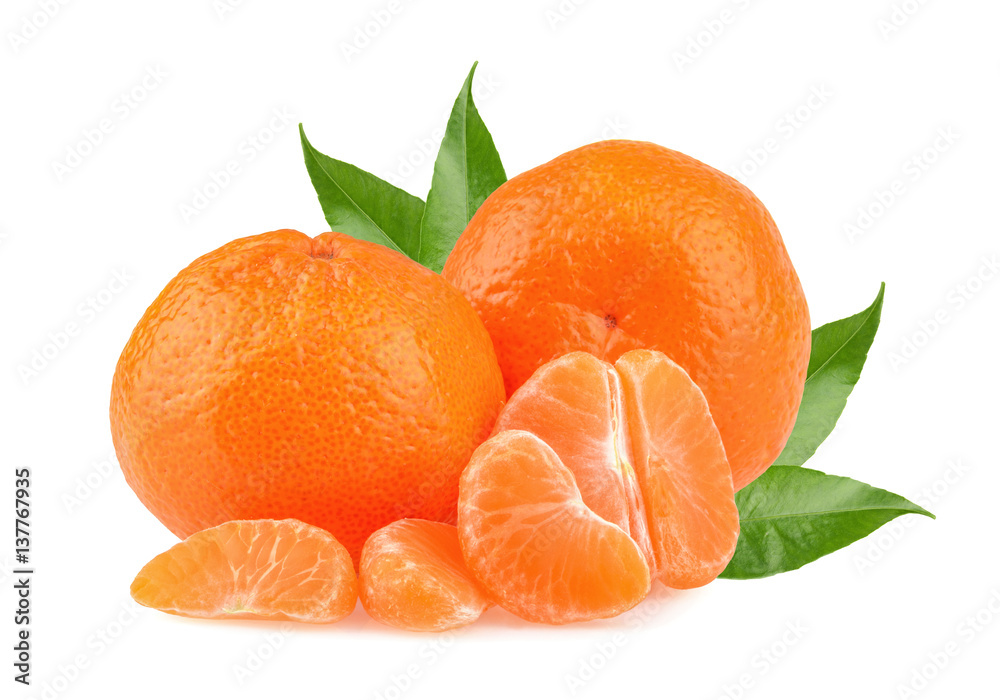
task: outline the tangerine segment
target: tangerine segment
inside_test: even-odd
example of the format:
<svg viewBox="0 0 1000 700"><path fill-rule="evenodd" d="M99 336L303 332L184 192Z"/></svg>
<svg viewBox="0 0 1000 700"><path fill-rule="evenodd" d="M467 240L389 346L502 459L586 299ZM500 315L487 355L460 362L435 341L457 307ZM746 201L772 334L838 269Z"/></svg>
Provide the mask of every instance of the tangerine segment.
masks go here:
<svg viewBox="0 0 1000 700"><path fill-rule="evenodd" d="M552 448L575 478L585 504L599 516L628 532L646 555L651 571L671 588L691 588L709 583L724 569L735 548L739 527L731 473L721 439L703 394L682 368L658 351L634 350L624 353L615 366L586 353L574 352L545 364L514 393L498 419L494 432L513 429L528 430Z"/></svg>
<svg viewBox="0 0 1000 700"><path fill-rule="evenodd" d="M620 527L634 539L652 567L654 563L639 485L632 467L633 457L626 427L620 379L610 364L584 352L571 352L542 366L513 394L498 418L493 434L512 429L525 430L535 435L552 448L575 478L584 502L596 515Z"/></svg>
<svg viewBox="0 0 1000 700"><path fill-rule="evenodd" d="M739 532L739 517L734 498L732 475L719 432L713 421L705 396L684 370L660 352L636 349L624 354L614 365L622 380L636 474L645 500L647 518L656 562L655 571L662 582L671 588L691 588L707 584L721 573L733 555Z"/></svg>
<svg viewBox="0 0 1000 700"><path fill-rule="evenodd" d="M650 591L651 579L646 557L624 529L598 516L585 503L573 474L548 445L530 432L515 430L496 434L477 449L462 476L459 488L458 527L462 550L470 570L481 581L495 601L509 611L529 621L556 624L610 617L636 606Z"/></svg>
<svg viewBox="0 0 1000 700"><path fill-rule="evenodd" d="M320 623L336 622L353 612L357 599L357 581L351 558L346 548L326 531L297 520L236 520L197 532L147 563L132 582L131 595L140 604L172 614L190 617L222 619L257 619Z"/></svg>
<svg viewBox="0 0 1000 700"><path fill-rule="evenodd" d="M364 546L361 556L359 585L361 602L371 617L384 624L412 631L425 632L440 632L460 627L475 621L490 605L488 595L466 566L460 547L457 528L453 525L418 519L403 519L382 528L371 535Z"/></svg>

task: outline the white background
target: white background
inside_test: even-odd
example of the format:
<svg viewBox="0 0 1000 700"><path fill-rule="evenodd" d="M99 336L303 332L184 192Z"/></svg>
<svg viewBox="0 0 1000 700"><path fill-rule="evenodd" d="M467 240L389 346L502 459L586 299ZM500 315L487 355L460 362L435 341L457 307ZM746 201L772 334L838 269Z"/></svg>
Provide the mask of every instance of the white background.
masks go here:
<svg viewBox="0 0 1000 700"><path fill-rule="evenodd" d="M13 682L12 526L1 526L0 663L4 698L137 696L366 698L575 697L601 697L764 698L907 697L905 683L921 698L995 697L1000 624L997 510L998 274L981 262L1000 253L997 218L1000 48L996 36L1000 7L990 1L901 2L893 24L894 0L806 3L794 0L702 3L412 0L332 3L246 0L222 15L213 0L153 4L110 0L61 3L49 18L36 0L5 0L1 13L0 270L3 309L0 522L13 521L13 467L27 464L34 469L34 685L27 691ZM435 637L396 632L372 622L362 611L333 627L198 622L129 607L128 584L145 561L176 542L131 493L114 463L106 409L114 364L135 322L163 285L189 261L233 238L289 226L317 235L326 225L305 171L294 125L301 120L316 147L425 195L440 131L471 63L481 60L476 97L511 176L583 143L609 137L648 139L682 151L744 179L774 214L805 288L815 326L862 310L887 282L882 325L862 378L835 433L809 466L861 479L921 502L938 515L937 521L912 516L797 572L754 582L724 581L671 597L663 590L624 618L558 629L528 625L497 609L462 634ZM180 213L231 159L241 171L195 217ZM23 378L21 368L70 322L80 330L35 376ZM78 145L103 119L108 132L94 148ZM290 124L268 135L275 109L290 114ZM79 164L58 176L70 149L85 152ZM878 194L899 180L895 200L880 209ZM844 226L859 219L861 207L872 217L851 237ZM255 135L269 142L257 151L245 140ZM130 106L120 96L133 91L143 99ZM375 35L348 57L343 48ZM256 669L240 683L238 666ZM129 283L108 285L117 271Z"/></svg>

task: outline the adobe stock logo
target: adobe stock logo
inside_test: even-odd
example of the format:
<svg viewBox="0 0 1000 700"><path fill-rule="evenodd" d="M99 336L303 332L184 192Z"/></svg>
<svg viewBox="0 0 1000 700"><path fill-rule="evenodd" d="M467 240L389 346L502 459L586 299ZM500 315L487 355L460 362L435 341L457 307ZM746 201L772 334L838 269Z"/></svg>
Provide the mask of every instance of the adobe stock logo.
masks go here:
<svg viewBox="0 0 1000 700"><path fill-rule="evenodd" d="M587 0L560 0L558 4L546 10L544 14L550 29L555 30L568 21L582 5L586 4Z"/></svg>
<svg viewBox="0 0 1000 700"><path fill-rule="evenodd" d="M354 27L351 41L341 41L340 50L345 61L350 64L360 56L393 22L396 17L403 12L404 8L402 0L391 0L382 8L372 11L368 20Z"/></svg>
<svg viewBox="0 0 1000 700"><path fill-rule="evenodd" d="M917 357L921 351L943 332L948 325L1000 274L1000 257L996 254L982 255L976 270L961 282L948 289L939 305L916 321L917 328L903 337L896 350L890 351L887 356L891 368L895 373L907 365Z"/></svg>
<svg viewBox="0 0 1000 700"><path fill-rule="evenodd" d="M417 655L418 660L407 664L405 668L396 673L390 674L381 688L373 693L374 700L402 700L428 673L430 668L439 662L453 649L461 636L467 632L468 628L460 628L437 634L434 638L424 642L420 645Z"/></svg>
<svg viewBox="0 0 1000 700"><path fill-rule="evenodd" d="M958 142L961 136L953 126L937 128L935 134L926 146L914 152L904 160L900 166L900 176L893 179L883 187L876 188L867 202L859 207L853 220L845 222L842 227L849 243L853 244L868 233L880 219L886 215L908 192L911 186L927 175Z"/></svg>
<svg viewBox="0 0 1000 700"><path fill-rule="evenodd" d="M876 25L883 39L888 40L894 37L922 8L929 0L904 0L899 3L894 3L888 16L879 20Z"/></svg>
<svg viewBox="0 0 1000 700"><path fill-rule="evenodd" d="M756 145L745 149L745 157L737 166L729 169L738 179L745 182L758 173L773 157L779 153L784 144L792 140L834 97L834 93L824 83L810 85L807 96L775 120L772 132Z"/></svg>
<svg viewBox="0 0 1000 700"><path fill-rule="evenodd" d="M60 12L63 6L67 5L70 0L39 0L37 11L23 17L17 31L9 31L7 37L12 50L15 54L30 43Z"/></svg>
<svg viewBox="0 0 1000 700"><path fill-rule="evenodd" d="M881 529L875 537L874 533L867 541L868 545L863 554L854 554L854 564L858 575L865 575L887 556L897 543L903 539L910 528L916 525L920 518L912 516L895 519L889 526ZM937 511L940 504L946 500L956 486L961 483L972 470L971 466L958 459L954 459L949 461L940 476L922 490L918 497L913 499L916 504L927 510Z"/></svg>
<svg viewBox="0 0 1000 700"><path fill-rule="evenodd" d="M277 632L271 631L262 637L262 641L245 652L241 661L232 665L233 676L241 687L263 670L269 661L275 657L277 653L284 645L290 636L294 635L294 629L290 622L283 622Z"/></svg>
<svg viewBox="0 0 1000 700"><path fill-rule="evenodd" d="M214 0L213 7L217 17L221 21L226 20L228 15L235 11L242 6L245 0Z"/></svg>
<svg viewBox="0 0 1000 700"><path fill-rule="evenodd" d="M86 472L76 477L72 485L62 494L62 502L68 515L73 515L78 510L100 490L103 485L120 473L120 467L117 460L116 454L112 448L104 458L93 461Z"/></svg>
<svg viewBox="0 0 1000 700"><path fill-rule="evenodd" d="M31 352L28 360L18 365L16 369L23 385L27 386L56 361L113 302L119 295L125 291L133 280L133 276L124 269L113 270L107 283L95 293L89 295L76 306L74 316L49 333Z"/></svg>
<svg viewBox="0 0 1000 700"><path fill-rule="evenodd" d="M772 642L764 646L750 659L749 666L731 682L723 685L721 694L717 696L719 700L742 700L772 669L783 661L787 656L804 638L809 630L799 619L792 621L788 621L782 631L774 638Z"/></svg>
<svg viewBox="0 0 1000 700"><path fill-rule="evenodd" d="M922 659L910 669L906 681L897 684L896 691L900 700L911 700L918 697L926 689L962 655L974 641L990 631L989 627L1000 617L1000 587L994 587L989 592L989 596L978 608L958 622L951 637L944 641L936 648L927 651Z"/></svg>
<svg viewBox="0 0 1000 700"><path fill-rule="evenodd" d="M724 8L711 18L703 20L699 29L687 36L683 48L672 52L671 56L678 73L682 73L689 68L713 46L719 41L728 30L751 6L751 0L730 0L735 9L728 7Z"/></svg>
<svg viewBox="0 0 1000 700"><path fill-rule="evenodd" d="M58 182L62 182L79 168L112 134L138 110L163 84L169 75L158 65L150 65L145 68L142 76L136 83L122 91L112 100L107 113L90 126L83 128L80 133L80 138L65 147L65 156L52 162L51 167Z"/></svg>
<svg viewBox="0 0 1000 700"><path fill-rule="evenodd" d="M178 211L184 223L188 225L209 208L258 157L290 126L294 124L295 116L287 107L272 108L269 119L245 138L236 146L235 153L216 169L210 170L199 185L192 188L190 199L178 203Z"/></svg>

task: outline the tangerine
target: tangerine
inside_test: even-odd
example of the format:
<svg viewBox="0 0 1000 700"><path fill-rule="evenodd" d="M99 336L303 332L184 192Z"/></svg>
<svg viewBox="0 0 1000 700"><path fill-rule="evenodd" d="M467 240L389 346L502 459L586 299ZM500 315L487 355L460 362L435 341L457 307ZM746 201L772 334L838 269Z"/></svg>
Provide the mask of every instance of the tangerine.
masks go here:
<svg viewBox="0 0 1000 700"><path fill-rule="evenodd" d="M762 203L738 181L686 155L646 142L606 141L584 146L513 178L497 189L475 213L446 262L442 274L465 293L483 320L493 340L509 396L543 364L570 351L581 350L613 363L626 351L641 348L659 349L684 368L704 392L724 443L737 490L763 472L780 453L794 425L805 380L811 341L809 314L803 291L776 225Z"/></svg>
<svg viewBox="0 0 1000 700"><path fill-rule="evenodd" d="M233 241L196 260L171 280L141 318L122 352L113 380L110 414L114 445L126 480L149 510L179 538L232 519L295 518L330 531L357 558L370 533L404 516L454 522L459 476L473 451L488 435L505 398L502 380L489 336L468 301L443 278L390 249L333 232L311 238L297 231L281 230Z"/></svg>

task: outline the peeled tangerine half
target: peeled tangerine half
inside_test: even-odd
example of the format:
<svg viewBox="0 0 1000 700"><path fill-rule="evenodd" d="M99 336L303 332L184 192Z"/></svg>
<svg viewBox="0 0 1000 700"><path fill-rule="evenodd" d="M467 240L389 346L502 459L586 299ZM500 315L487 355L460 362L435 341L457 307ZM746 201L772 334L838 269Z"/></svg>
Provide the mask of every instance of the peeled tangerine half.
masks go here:
<svg viewBox="0 0 1000 700"><path fill-rule="evenodd" d="M235 520L196 533L150 561L138 574L131 586L131 595L140 604L173 614L191 617L225 619L257 619L320 623L336 622L353 612L357 601L357 578L349 552L327 531L296 520Z"/></svg>
<svg viewBox="0 0 1000 700"><path fill-rule="evenodd" d="M486 591L473 576L465 564L460 547L457 530L454 525L417 519L403 519L374 532L363 547L360 564L360 596L362 604L371 617L385 624L412 631L439 632L463 626L476 620L491 604Z"/></svg>
<svg viewBox="0 0 1000 700"><path fill-rule="evenodd" d="M492 437L475 452L461 479L458 516L460 541L468 566L500 606L528 620L556 624L614 616L641 602L655 577L671 588L692 588L707 584L721 573L733 555L740 530L732 477L720 436L703 395L684 370L658 351L636 350L625 353L612 365L583 352L570 353L543 366L514 393L500 415Z"/></svg>

